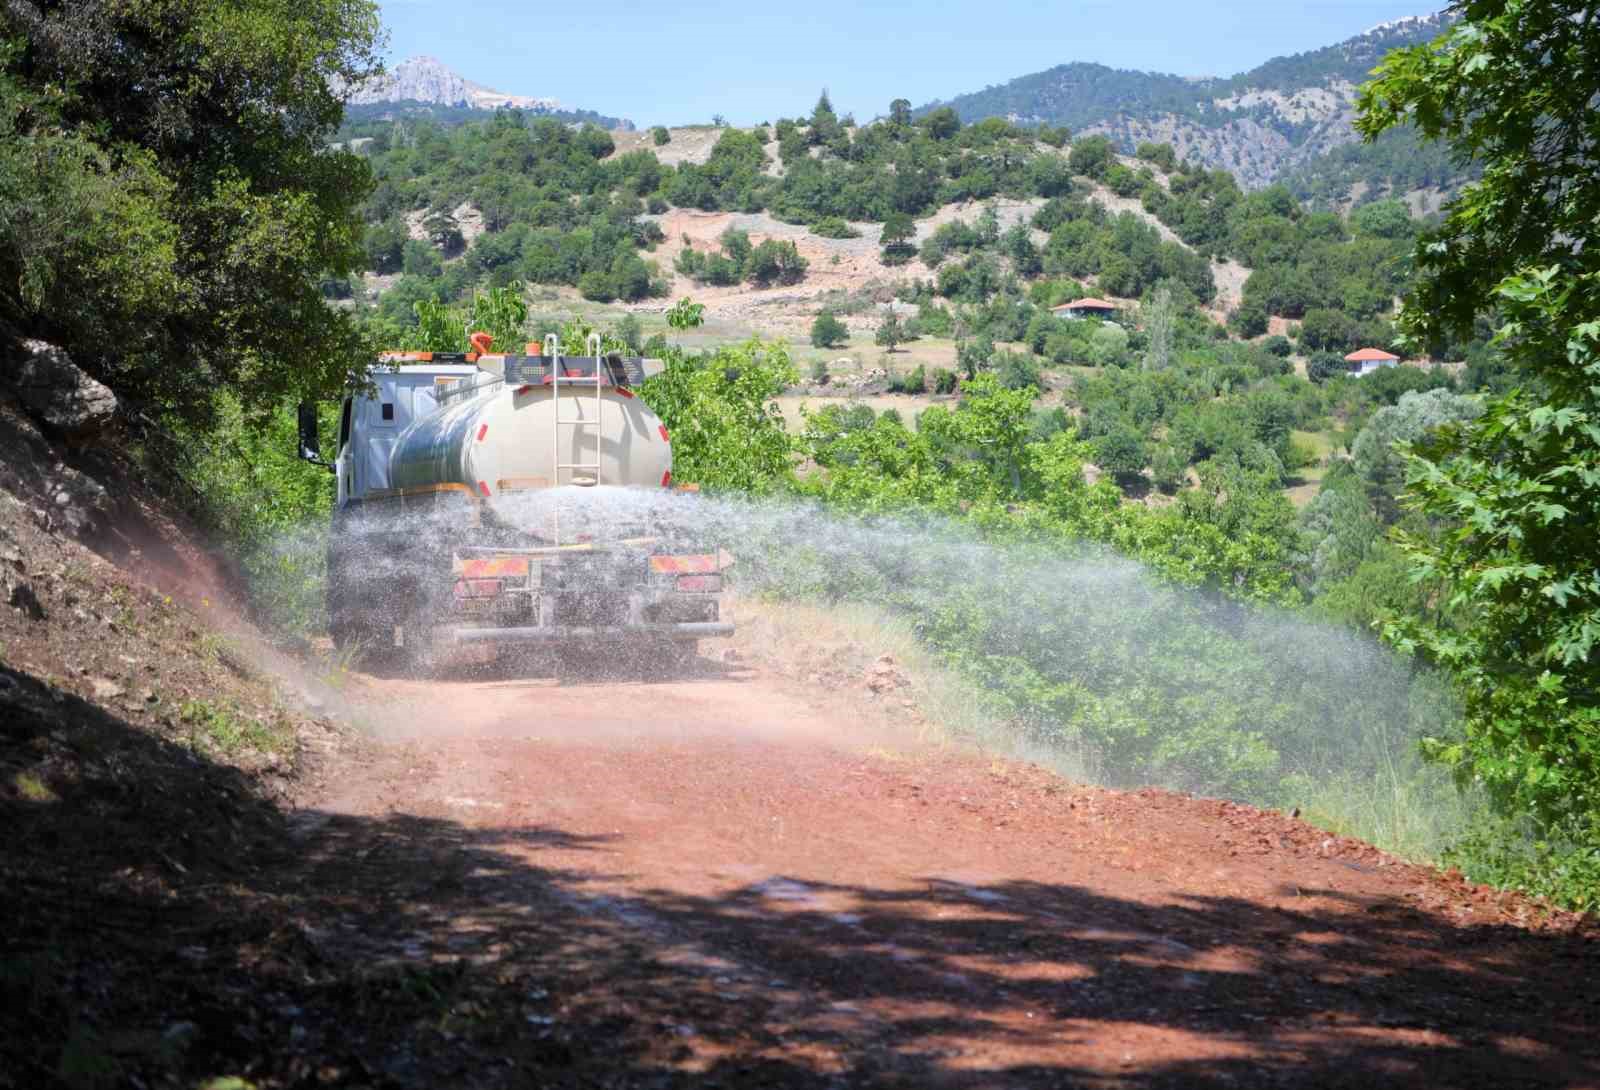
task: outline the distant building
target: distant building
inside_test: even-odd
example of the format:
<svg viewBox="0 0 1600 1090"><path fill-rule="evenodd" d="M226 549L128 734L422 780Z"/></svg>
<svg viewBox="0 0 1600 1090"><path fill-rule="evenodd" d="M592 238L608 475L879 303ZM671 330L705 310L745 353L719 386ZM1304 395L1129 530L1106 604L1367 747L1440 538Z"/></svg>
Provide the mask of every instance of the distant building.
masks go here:
<svg viewBox="0 0 1600 1090"><path fill-rule="evenodd" d="M1396 366L1400 361L1399 357L1376 348L1361 348L1346 355L1344 359L1352 365L1351 372L1359 377L1369 374L1381 368Z"/></svg>
<svg viewBox="0 0 1600 1090"><path fill-rule="evenodd" d="M1079 319L1089 317L1097 317L1103 319L1114 319L1119 311L1117 304L1098 298L1085 298L1057 305L1051 311L1059 317L1070 319Z"/></svg>

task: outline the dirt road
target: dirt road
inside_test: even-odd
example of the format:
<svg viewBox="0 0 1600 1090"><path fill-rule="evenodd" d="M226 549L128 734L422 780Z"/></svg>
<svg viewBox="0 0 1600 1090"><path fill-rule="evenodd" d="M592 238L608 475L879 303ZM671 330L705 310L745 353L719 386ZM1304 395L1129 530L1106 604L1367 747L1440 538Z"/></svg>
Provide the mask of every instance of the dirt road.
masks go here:
<svg viewBox="0 0 1600 1090"><path fill-rule="evenodd" d="M1540 920L1525 902L1394 861L1281 814L1155 792L1120 793L1074 785L1032 766L924 745L861 692L826 702L761 670L703 663L694 676L668 681L429 683L369 680L359 695L380 740L329 765L320 796L297 823L308 854L304 881L347 890L336 947L382 966L410 966L439 998L436 1011L379 1072L400 1082L426 1068L435 1085L1001 1086L1600 1086L1600 944Z"/></svg>

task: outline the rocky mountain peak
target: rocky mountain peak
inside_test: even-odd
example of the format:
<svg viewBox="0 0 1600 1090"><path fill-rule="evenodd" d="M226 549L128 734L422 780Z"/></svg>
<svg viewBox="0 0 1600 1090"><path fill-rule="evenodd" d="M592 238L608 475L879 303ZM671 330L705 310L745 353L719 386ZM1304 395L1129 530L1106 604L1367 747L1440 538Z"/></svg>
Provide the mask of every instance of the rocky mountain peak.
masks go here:
<svg viewBox="0 0 1600 1090"><path fill-rule="evenodd" d="M515 108L547 113L567 110L566 106L556 99L514 95L494 90L468 80L436 58L426 55L410 57L394 66L383 75L354 89L347 100L352 105L370 105L386 103L417 102L435 105L480 109Z"/></svg>

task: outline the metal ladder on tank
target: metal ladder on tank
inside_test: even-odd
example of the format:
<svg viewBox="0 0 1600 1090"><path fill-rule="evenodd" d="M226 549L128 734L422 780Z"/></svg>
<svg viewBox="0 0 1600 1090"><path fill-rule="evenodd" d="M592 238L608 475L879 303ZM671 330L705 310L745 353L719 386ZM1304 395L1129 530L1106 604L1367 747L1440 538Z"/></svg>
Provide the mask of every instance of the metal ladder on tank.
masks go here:
<svg viewBox="0 0 1600 1090"><path fill-rule="evenodd" d="M593 379L567 380L581 384L592 381L594 389L592 419L582 416L583 398L577 392L567 396L579 414L575 417L564 417L562 410L563 363L559 336L554 333L547 334L544 347L550 366L553 411L552 444L553 486L558 487L562 484L562 471L590 470L593 475L587 482L573 475L569 483L597 486L601 483L602 436L600 429L602 417L602 371L600 361L602 342L600 334L595 331L586 338L585 350L595 361ZM564 427L573 429L574 446L581 447L577 440L585 430L593 430L595 438L594 462L563 462L561 440ZM552 508L553 542L560 545L559 518L559 500Z"/></svg>

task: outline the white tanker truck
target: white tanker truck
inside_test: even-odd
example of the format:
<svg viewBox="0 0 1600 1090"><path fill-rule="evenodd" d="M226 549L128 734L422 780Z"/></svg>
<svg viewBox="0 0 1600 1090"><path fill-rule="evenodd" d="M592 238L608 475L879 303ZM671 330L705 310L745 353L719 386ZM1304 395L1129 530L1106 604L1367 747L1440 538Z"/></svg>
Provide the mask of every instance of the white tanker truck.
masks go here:
<svg viewBox="0 0 1600 1090"><path fill-rule="evenodd" d="M300 407L300 456L336 472L337 492L328 552L327 603L333 640L341 647L403 648L413 657L420 649L463 644L546 644L565 654L590 655L612 649L691 655L697 639L731 634L734 627L719 616L723 573L733 560L724 550L674 548L651 536L607 536L585 512L584 493L549 491L566 486L672 487L670 435L635 392L661 361L601 355L598 335L590 336L587 356L565 357L554 335L520 355L491 354L487 336L476 334L477 353L391 353L381 357L368 386L343 399L335 460L320 460L315 406Z"/></svg>

